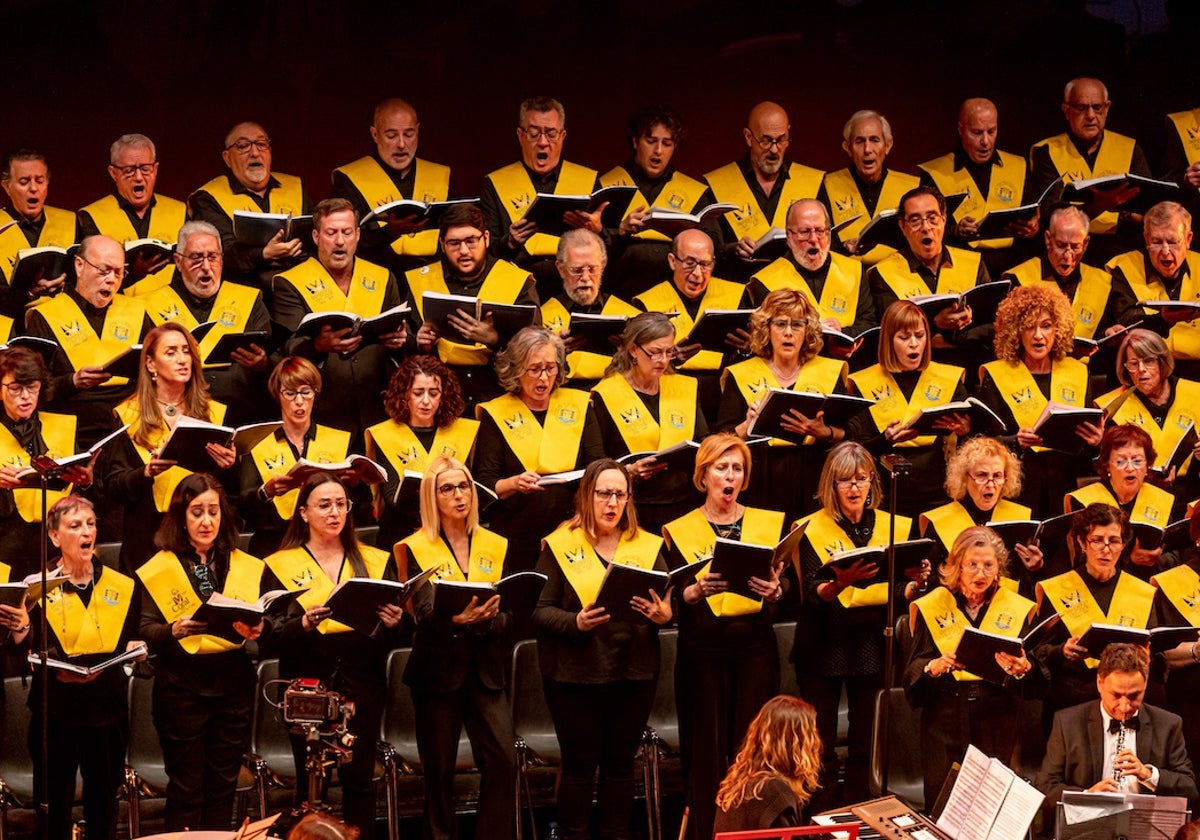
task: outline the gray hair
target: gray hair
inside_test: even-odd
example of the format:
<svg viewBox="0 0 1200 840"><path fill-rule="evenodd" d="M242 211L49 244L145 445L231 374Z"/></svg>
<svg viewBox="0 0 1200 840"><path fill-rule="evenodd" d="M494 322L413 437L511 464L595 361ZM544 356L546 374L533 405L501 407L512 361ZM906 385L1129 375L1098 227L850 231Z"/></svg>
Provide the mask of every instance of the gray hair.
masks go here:
<svg viewBox="0 0 1200 840"><path fill-rule="evenodd" d="M852 134L859 123L871 119L879 120L885 142L891 143L893 138L890 123L885 116L874 110L866 109L855 112L843 126L843 138L845 142L849 143Z"/></svg>
<svg viewBox="0 0 1200 840"><path fill-rule="evenodd" d="M527 365L529 357L534 351L547 345L553 346L558 370L554 381L555 387L563 385L566 380L567 368L565 344L558 335L543 327L524 327L516 333L501 352L496 355L494 361L495 372L500 385L506 393L515 395L520 393L520 379Z"/></svg>
<svg viewBox="0 0 1200 840"><path fill-rule="evenodd" d="M175 248L177 253L182 255L185 249L186 243L194 236L204 234L217 238L219 248L221 241L220 234L217 228L210 223L204 221L194 220L185 223L179 230Z"/></svg>
<svg viewBox="0 0 1200 840"><path fill-rule="evenodd" d="M157 160L156 146L150 138L140 133L127 133L118 138L110 145L110 165L116 165L117 157L122 150L128 148L148 148L152 156Z"/></svg>
<svg viewBox="0 0 1200 840"><path fill-rule="evenodd" d="M1192 214L1178 202L1170 201L1163 201L1153 206L1145 213L1143 221L1144 235L1152 229L1170 226L1182 225L1185 231L1191 231Z"/></svg>
<svg viewBox="0 0 1200 840"><path fill-rule="evenodd" d="M628 347L632 345L640 346L652 341L669 336L673 339L675 334L675 326L665 313L658 312L644 312L633 317L628 321L620 339L621 345L614 353L612 360L605 371L606 376L615 373L624 373L636 367L636 362Z"/></svg>
<svg viewBox="0 0 1200 840"><path fill-rule="evenodd" d="M572 228L560 237L556 255L556 262L560 264L565 263L567 250L572 247L579 248L586 247L590 245L598 248L600 252L602 265L607 263L607 250L603 239L596 233L585 228Z"/></svg>
<svg viewBox="0 0 1200 840"><path fill-rule="evenodd" d="M1087 214L1083 210L1076 206L1072 205L1065 205L1057 208L1050 213L1047 225L1048 230L1053 228L1056 220L1061 219L1074 219L1078 221L1086 232L1090 224L1090 220Z"/></svg>
<svg viewBox="0 0 1200 840"><path fill-rule="evenodd" d="M1075 86L1082 82L1094 82L1100 85L1103 99L1107 102L1109 99L1109 93L1105 84L1099 79L1092 77L1078 77L1067 82L1064 88L1063 97L1063 102L1069 102L1070 98Z"/></svg>
<svg viewBox="0 0 1200 840"><path fill-rule="evenodd" d="M559 117L560 127L565 128L565 110L563 106L557 99L546 96L534 96L526 99L519 105L518 126L523 126L528 113L532 112L539 113L556 112Z"/></svg>

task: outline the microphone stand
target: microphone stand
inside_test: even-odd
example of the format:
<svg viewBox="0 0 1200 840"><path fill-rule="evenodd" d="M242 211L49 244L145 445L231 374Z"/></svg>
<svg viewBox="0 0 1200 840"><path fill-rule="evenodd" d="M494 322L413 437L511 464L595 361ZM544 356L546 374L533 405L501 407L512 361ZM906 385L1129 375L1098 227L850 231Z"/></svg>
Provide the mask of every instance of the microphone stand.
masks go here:
<svg viewBox="0 0 1200 840"><path fill-rule="evenodd" d="M890 454L882 456L880 460L890 475L890 488L888 502L889 524L889 538L887 554L888 573L887 578L886 622L883 632L885 641L884 676L884 691L889 693L894 683L894 655L895 601L894 594L896 578L895 546L899 477L910 474L912 467L911 462L900 455ZM882 734L880 745L882 754L882 788L887 791L887 771L889 760L890 728L890 702L881 704L880 727Z"/></svg>
<svg viewBox="0 0 1200 840"><path fill-rule="evenodd" d="M46 454L31 458L31 466L39 477L41 494L41 540L40 551L41 583L39 619L39 629L40 635L39 652L41 659L39 666L42 689L40 699L40 745L41 763L39 775L40 794L36 808L38 820L38 835L41 840L48 840L49 833L48 818L49 807L48 798L48 763L49 759L48 738L48 690L50 676L48 662L48 622L47 617L48 595L48 485L50 480L61 476L63 468Z"/></svg>

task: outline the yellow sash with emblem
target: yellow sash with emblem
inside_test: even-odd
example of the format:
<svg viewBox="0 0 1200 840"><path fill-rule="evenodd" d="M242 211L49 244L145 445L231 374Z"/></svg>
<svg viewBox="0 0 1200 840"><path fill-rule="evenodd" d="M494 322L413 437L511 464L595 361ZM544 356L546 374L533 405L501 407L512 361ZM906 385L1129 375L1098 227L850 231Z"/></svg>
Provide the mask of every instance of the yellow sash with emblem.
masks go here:
<svg viewBox="0 0 1200 840"><path fill-rule="evenodd" d="M1162 281L1156 274L1151 275L1147 267L1148 258L1140 250L1117 255L1104 266L1111 272L1120 268L1138 300L1171 300ZM1181 321L1171 326L1166 342L1169 350L1176 359L1200 359L1200 318L1189 321ZM1200 254L1189 250L1185 258L1186 262L1178 299L1185 302L1200 302ZM1146 309L1147 315L1153 311Z"/></svg>
<svg viewBox="0 0 1200 840"><path fill-rule="evenodd" d="M479 300L501 304L514 304L530 274L507 260L497 260L481 283L476 296ZM413 295L418 314L423 317L423 294L427 291L448 294L449 290L443 275L443 264L439 261L407 272L405 276ZM444 363L452 365L484 366L489 363L492 352L490 348L478 343L467 345L439 337L437 347L439 357Z"/></svg>
<svg viewBox="0 0 1200 840"><path fill-rule="evenodd" d="M955 596L943 586L939 586L910 605L910 627L915 629L917 613L921 614L939 652L946 654L956 650L967 627L972 625L958 606ZM982 631L1010 638L1018 638L1030 614L1037 606L1034 602L1008 589L1000 588L995 592L979 627ZM979 681L980 677L966 671L954 671L953 675L956 681Z"/></svg>
<svg viewBox="0 0 1200 840"><path fill-rule="evenodd" d="M550 474L573 470L578 459L589 402L589 394L573 389L557 388L551 393L544 426L539 425L532 411L516 396L507 394L476 406L476 414L481 420L485 413L493 419L509 447L525 469L542 474Z"/></svg>
<svg viewBox="0 0 1200 840"><path fill-rule="evenodd" d="M991 210L1010 209L1020 206L1026 175L1027 165L1024 158L997 150L998 164L991 164L988 195L984 196L967 169L954 169L954 152L921 164L918 168L928 173L944 196L967 193L952 217L955 223L969 217L981 222ZM977 250L1001 249L1011 247L1014 241L1011 237L971 241L968 246Z"/></svg>
<svg viewBox="0 0 1200 840"><path fill-rule="evenodd" d="M779 381L764 359L756 356L728 367L722 372L722 387L728 387L728 379L731 375L735 385L749 407L764 397L769 389L781 387ZM827 394L833 393L839 383L845 381L847 365L842 361L816 355L799 369L796 381L790 390L800 392L809 392ZM795 444L787 440L772 438L769 445L791 446ZM814 443L815 439L807 435L804 440L805 445Z"/></svg>
<svg viewBox="0 0 1200 840"><path fill-rule="evenodd" d="M216 295L211 312L213 325L199 343L200 356L206 367L229 367L231 363L208 364L208 357L224 335L244 333L254 305L260 294L257 289L223 280ZM143 298L147 313L156 326L171 321L181 324L190 331L195 329L199 323L176 291L167 285L146 294Z"/></svg>
<svg viewBox="0 0 1200 840"><path fill-rule="evenodd" d="M909 190L918 186L921 181L915 176L889 170L886 175L876 206L874 214L869 213L865 202L851 173L848 168L829 173L825 176L825 189L828 196L834 227L841 224L856 216L861 217L838 231L837 235L841 243L858 238L864 226L882 210L897 209L901 197ZM869 252L857 256L866 266L874 265L894 251L890 246L876 245Z"/></svg>
<svg viewBox="0 0 1200 840"><path fill-rule="evenodd" d="M7 284L16 265L18 252L33 247L56 247L67 249L75 242L76 225L74 213L59 208L44 206L45 220L36 245L31 246L19 225L14 225L0 232L0 273ZM0 210L0 227L18 218L8 212Z"/></svg>
<svg viewBox="0 0 1200 840"><path fill-rule="evenodd" d="M273 171L271 175L280 185L270 190L268 197L268 212L287 215L299 215L303 213L303 193L302 182L299 177ZM230 186L227 175L220 175L202 186L197 192L206 192L215 200L231 221L235 211L262 212L260 207L248 193L234 193Z"/></svg>
<svg viewBox="0 0 1200 840"><path fill-rule="evenodd" d="M859 289L863 280L863 265L854 259L830 252L830 265L819 300L807 281L788 257L781 257L753 276L769 293L782 288L798 290L815 305L822 320L833 317L843 328L852 325L856 319Z"/></svg>
<svg viewBox="0 0 1200 840"><path fill-rule="evenodd" d="M607 568L582 530L563 524L545 538L545 544L549 546L564 576L585 607L595 601ZM649 570L653 568L659 556L662 544L661 538L639 529L633 540L621 537L611 562Z"/></svg>
<svg viewBox="0 0 1200 840"><path fill-rule="evenodd" d="M622 374L615 374L604 378L595 387L592 392L601 398L630 453L658 451L694 437L697 389L696 380L683 374L668 374L660 377L659 414L657 418L650 416L642 400Z"/></svg>
<svg viewBox="0 0 1200 840"><path fill-rule="evenodd" d="M1154 587L1124 572L1116 572L1120 576L1107 613L1103 612L1077 571L1073 570L1040 582L1036 585L1039 605L1044 597L1049 598L1054 609L1062 616L1062 620L1072 637L1081 636L1093 623L1103 623L1136 628L1146 628L1153 604ZM1088 668L1096 668L1099 658L1091 657L1085 660Z"/></svg>
<svg viewBox="0 0 1200 840"><path fill-rule="evenodd" d="M126 432L143 463L149 463L152 452L161 449L168 434L168 427L164 424L150 434L151 447L147 449L141 447L132 439L140 426L139 406L137 397L133 396L121 403L114 410L122 424L130 424ZM152 493L156 508L161 513L165 513L169 507L171 497L177 484L192 472L180 466L173 466L153 477ZM209 422L219 424L223 422L227 406L217 401L209 399Z"/></svg>
<svg viewBox="0 0 1200 840"><path fill-rule="evenodd" d="M362 317L371 317L380 314L386 294L389 271L385 268L358 258L355 258L349 292L344 294L324 267L316 258L309 258L306 262L275 276L275 284L285 280L299 293L311 312L347 311Z"/></svg>
<svg viewBox="0 0 1200 840"><path fill-rule="evenodd" d="M690 213L697 209L697 205L707 188L705 184L675 170L653 203L649 202L640 190L636 191L631 199L623 219L628 218L638 207L657 207L678 212ZM601 187L618 186L636 186L634 180L623 167L619 166L600 176ZM647 228L633 235L636 239L668 242L671 238L661 233Z"/></svg>
<svg viewBox="0 0 1200 840"><path fill-rule="evenodd" d="M660 283L633 299L649 312L660 312L672 317L676 343L683 341L693 328L694 322L673 282L669 280ZM712 277L697 309L697 318L705 309L737 309L746 288L741 284ZM714 371L721 369L722 353L717 351L701 350L679 367L683 370L694 371Z"/></svg>
<svg viewBox="0 0 1200 840"><path fill-rule="evenodd" d="M439 456L454 458L465 463L470 456L479 427L478 420L457 418L449 426L437 428L430 452L426 451L419 439L409 426L388 419L364 431L368 456L377 461L382 457L402 482L406 472L424 473L430 461ZM381 495L383 484L372 486L377 518L382 514L384 500Z"/></svg>
<svg viewBox="0 0 1200 840"><path fill-rule="evenodd" d="M52 630L61 650L68 656L114 653L120 640L128 613L132 605L135 583L133 579L109 567L101 567L100 577L95 582L91 598L86 606L78 595L64 587L58 587L47 593L47 624Z"/></svg>
<svg viewBox="0 0 1200 840"><path fill-rule="evenodd" d="M673 544L688 564L713 554L716 534L700 509L696 509L664 526L663 533L669 544ZM740 542L773 547L779 540L784 524L784 513L776 511L746 507L743 516ZM714 616L726 617L759 613L763 602L731 592L723 592L708 597L706 601ZM711 564L706 564L697 575L697 580L707 574Z"/></svg>
<svg viewBox="0 0 1200 840"><path fill-rule="evenodd" d="M134 299L116 295L106 309L101 334L97 334L79 307L69 295L61 294L44 300L36 309L45 319L75 370L88 366L102 365L140 341L145 312L143 305ZM124 377L112 377L102 387L122 386L130 381Z"/></svg>
<svg viewBox="0 0 1200 840"><path fill-rule="evenodd" d="M521 219L537 194L524 163L516 162L487 175L512 223ZM595 170L562 160L558 178L553 193L557 195L591 195L598 175ZM525 251L531 256L550 256L556 253L559 237L538 232L525 242Z"/></svg>
<svg viewBox="0 0 1200 840"><path fill-rule="evenodd" d="M292 591L307 587L307 591L297 597L297 603L306 609L312 606L324 604L332 593L336 585L307 550L302 546L276 552L266 559L266 565L285 587ZM390 557L388 553L371 546L359 545L370 579L382 579ZM321 634L348 632L353 628L332 619L326 619L318 625L317 629ZM343 582L354 577L351 565L343 560L337 583Z"/></svg>
<svg viewBox="0 0 1200 840"><path fill-rule="evenodd" d="M796 163L790 163L774 215L771 219L765 218L738 164L734 162L708 173L704 176L712 190L717 202L737 204L738 208L725 214L724 219L730 226L736 239L747 237L756 240L765 235L771 227L785 228L787 212L791 205L798 200L815 198L820 189L825 172Z"/></svg>
<svg viewBox="0 0 1200 840"><path fill-rule="evenodd" d="M941 294L960 294L976 286L981 256L977 253L947 246L944 250L950 255L951 265L942 265L937 276L936 289L930 289L925 280L917 273L912 271L905 256L897 251L875 265L880 277L900 300L907 300L918 295Z"/></svg>
<svg viewBox="0 0 1200 840"><path fill-rule="evenodd" d="M1053 363L1051 375L1051 393L1049 398L1043 395L1032 374L1024 364L1019 362L994 361L983 365L982 369L991 376L1005 403L1011 411L1018 429L1031 429L1049 402L1079 407L1085 404L1088 381L1087 367L1081 361L1068 357ZM1034 447L1039 452L1042 447Z"/></svg>
<svg viewBox="0 0 1200 840"><path fill-rule="evenodd" d="M115 196L110 194L83 208L80 212L86 212L91 218L99 232L124 244L141 238ZM179 230L186 220L187 208L183 202L155 193L153 206L149 208L150 218L146 237L170 244L175 243ZM157 271L144 277L131 287L123 287L120 293L132 296L142 295L168 284L172 278L175 267L173 260L169 261Z"/></svg>
<svg viewBox="0 0 1200 840"><path fill-rule="evenodd" d="M1177 132L1188 164L1191 165L1200 160L1200 108L1186 111L1168 114L1168 118Z"/></svg>
<svg viewBox="0 0 1200 840"><path fill-rule="evenodd" d="M919 520L922 536L928 536L929 527L932 526L936 537L949 552L954 542L961 533L967 529L976 526L974 521L965 507L960 501L953 501L939 507L921 514ZM1030 508L1008 499L1001 499L990 512L989 520L1002 522L1007 521L1028 520L1032 513Z"/></svg>
<svg viewBox="0 0 1200 840"><path fill-rule="evenodd" d="M808 523L804 537L814 549L824 565L836 554L856 547L844 530L827 510L823 509L799 521ZM837 595L838 601L846 608L886 605L888 594L886 581L864 587L850 586ZM875 525L867 546L884 546L888 545L890 515L878 509L875 513ZM897 516L895 529L898 537L905 537L910 533L912 522L908 517Z"/></svg>
<svg viewBox="0 0 1200 840"><path fill-rule="evenodd" d="M913 392L911 400L907 400L893 376L878 364L852 374L848 377L855 385L861 396L875 401L869 410L878 430L882 432L892 420L906 422L922 410L953 401L955 390L966 372L960 367L931 362L921 373ZM924 435L896 445L900 447L930 446L937 441L937 435Z"/></svg>
<svg viewBox="0 0 1200 840"><path fill-rule="evenodd" d="M1175 382L1173 400L1161 428L1155 421L1143 402L1140 393L1134 389L1122 402L1110 421L1115 424L1134 424L1146 431L1151 437L1157 456L1154 466L1162 466L1190 427L1200 419L1200 383L1191 380L1181 379ZM1190 454L1179 471L1180 475L1186 473L1193 459Z"/></svg>
<svg viewBox="0 0 1200 840"><path fill-rule="evenodd" d="M1115 132L1106 130L1103 135L1094 166L1089 166L1066 132L1034 144L1034 148L1046 146L1054 166L1066 182L1071 182L1106 176L1128 173L1131 166L1135 143L1133 139ZM1089 229L1091 234L1104 234L1114 232L1118 223L1118 212L1109 211L1099 215L1091 221Z"/></svg>
<svg viewBox="0 0 1200 840"><path fill-rule="evenodd" d="M183 617L192 615L204 602L192 587L191 576L177 556L173 552L160 551L135 571L162 614L166 623L171 624ZM226 596L251 604L259 598L264 562L236 548L230 555L229 569L222 592ZM190 654L211 654L240 648L245 642L235 643L220 637L200 634L185 637L179 640L180 646Z"/></svg>
<svg viewBox="0 0 1200 840"><path fill-rule="evenodd" d="M403 539L397 546L397 559L399 545L404 545L421 570L438 569L435 575L438 579L460 582L474 582L495 583L501 579L508 545L507 539L482 527L477 527L470 536L470 548L467 574L465 575L445 540L440 537L430 541L423 529ZM410 569L406 574L411 577L417 573ZM482 596L479 603L486 601L489 596Z"/></svg>
<svg viewBox="0 0 1200 840"><path fill-rule="evenodd" d="M577 350L568 354L569 379L597 380L603 377L604 372L611 360L611 354L606 355L582 350ZM558 298L551 298L542 304L543 326L558 335L569 330L571 319L571 313ZM640 311L624 301L610 294L601 310L601 315L618 315L626 318L636 316Z"/></svg>
<svg viewBox="0 0 1200 840"><path fill-rule="evenodd" d="M1092 339L1106 308L1112 285L1111 275L1106 271L1084 264L1080 264L1080 280L1072 299L1072 308L1075 315L1074 333L1076 337ZM1005 277L1012 279L1022 286L1042 286L1062 290L1053 279L1048 279L1042 259L1036 256L1003 273Z"/></svg>
<svg viewBox="0 0 1200 840"><path fill-rule="evenodd" d="M285 436L281 441L273 433L260 441L251 451L250 455L264 484L272 477L286 475L295 464L296 459ZM350 433L338 429L317 425L314 437L309 443L303 457L310 462L332 464L343 460L349 455ZM280 518L286 521L292 518L299 493L299 486L273 499L273 503Z"/></svg>
<svg viewBox="0 0 1200 840"><path fill-rule="evenodd" d="M410 199L428 204L448 199L450 167L416 158L412 196L403 196L375 158L367 156L334 170L346 176L357 189L369 207L374 209L401 199ZM437 252L438 230L434 228L398 236L391 244L392 251L399 255L434 256Z"/></svg>
<svg viewBox="0 0 1200 840"><path fill-rule="evenodd" d="M1175 500L1173 494L1147 482L1143 484L1134 500L1134 504L1129 516L1131 522L1138 522L1164 528L1169 524L1169 518ZM1089 504L1098 503L1119 507L1118 501L1103 481L1090 484L1067 494L1069 499L1074 501L1076 505L1070 505L1071 511L1086 508Z"/></svg>
<svg viewBox="0 0 1200 840"><path fill-rule="evenodd" d="M1150 577L1150 583L1160 589L1165 597L1182 615L1191 626L1200 626L1200 577L1194 569L1187 565L1180 565Z"/></svg>
<svg viewBox="0 0 1200 840"><path fill-rule="evenodd" d="M38 416L41 423L41 436L47 448L47 457L60 458L75 454L76 426L77 418L73 415L63 415L39 411ZM0 424L0 467L7 466L30 467L30 456L6 427ZM12 491L18 513L24 521L31 523L41 522L42 499L40 489L18 488ZM71 492L70 487L62 491L48 490L46 504L47 510L56 502Z"/></svg>

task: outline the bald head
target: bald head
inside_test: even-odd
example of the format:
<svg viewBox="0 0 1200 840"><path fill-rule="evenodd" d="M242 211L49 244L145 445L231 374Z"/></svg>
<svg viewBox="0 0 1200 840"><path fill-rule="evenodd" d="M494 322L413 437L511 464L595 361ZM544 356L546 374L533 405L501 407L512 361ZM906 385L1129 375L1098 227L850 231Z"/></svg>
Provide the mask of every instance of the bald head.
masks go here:
<svg viewBox="0 0 1200 840"><path fill-rule="evenodd" d="M383 164L406 175L414 163L419 141L419 120L414 107L404 99L390 98L378 104L375 109L370 134L377 147L377 153Z"/></svg>
<svg viewBox="0 0 1200 840"><path fill-rule="evenodd" d="M752 108L743 132L749 150L752 166L760 176L771 179L775 178L782 168L784 155L790 141L789 134L790 127L787 112L775 102L763 101Z"/></svg>
<svg viewBox="0 0 1200 840"><path fill-rule="evenodd" d="M672 271L673 282L682 295L691 300L701 297L705 292L711 278L715 257L713 242L707 234L699 229L691 229L683 232L676 236L672 244L672 248L668 255L668 264Z"/></svg>
<svg viewBox="0 0 1200 840"><path fill-rule="evenodd" d="M963 102L959 110L957 128L963 150L973 163L982 164L991 160L995 152L995 144L998 131L998 112L996 106L990 100L983 98L971 98Z"/></svg>

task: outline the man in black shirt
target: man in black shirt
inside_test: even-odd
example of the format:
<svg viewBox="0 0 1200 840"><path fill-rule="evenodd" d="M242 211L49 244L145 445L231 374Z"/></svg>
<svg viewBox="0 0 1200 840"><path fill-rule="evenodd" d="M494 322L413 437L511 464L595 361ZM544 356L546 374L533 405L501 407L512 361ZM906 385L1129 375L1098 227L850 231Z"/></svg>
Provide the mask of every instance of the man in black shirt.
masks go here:
<svg viewBox="0 0 1200 840"><path fill-rule="evenodd" d="M37 297L54 294L61 289L66 279L65 271L50 277L40 277L31 288L14 295L10 286L19 250L51 246L67 249L75 242L74 215L69 211L49 206L45 204L50 181L50 172L44 155L38 151L24 149L11 153L5 160L0 185L8 199L8 205L0 214L0 228L15 222L0 232L0 274L5 284L0 298L0 310L8 317L19 318L25 304Z"/></svg>

